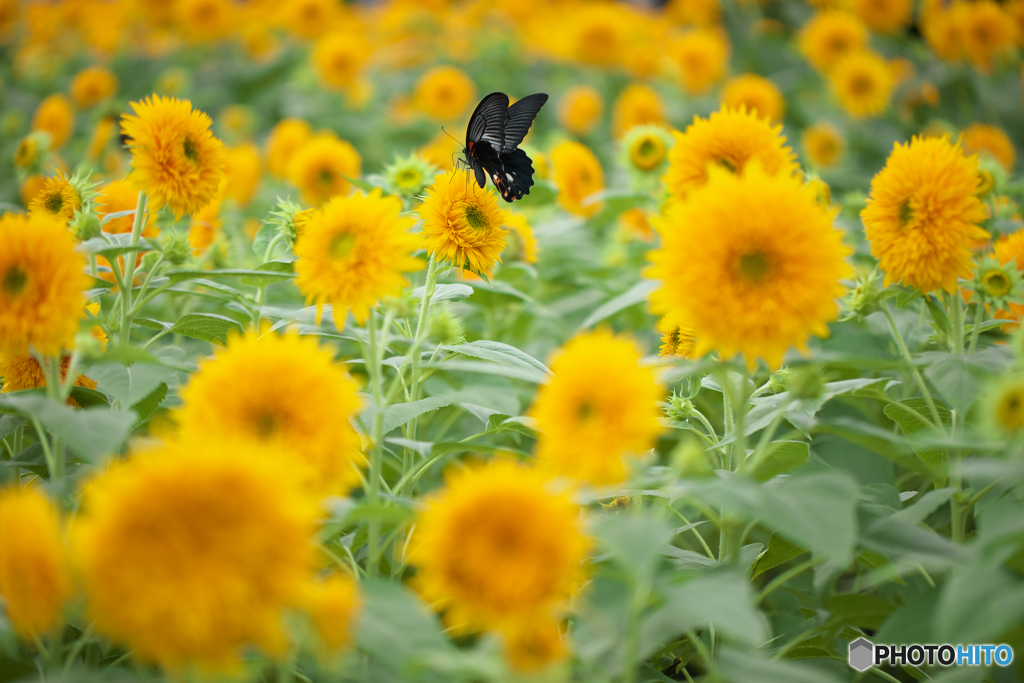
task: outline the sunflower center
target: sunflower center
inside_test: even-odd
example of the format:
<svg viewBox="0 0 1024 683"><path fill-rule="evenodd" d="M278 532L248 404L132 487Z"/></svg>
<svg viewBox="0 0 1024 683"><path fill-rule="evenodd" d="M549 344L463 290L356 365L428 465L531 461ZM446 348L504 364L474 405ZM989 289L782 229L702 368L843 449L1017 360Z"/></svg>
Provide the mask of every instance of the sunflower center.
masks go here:
<svg viewBox="0 0 1024 683"><path fill-rule="evenodd" d="M735 174L738 170L738 166L728 159L724 158L717 159L718 164L726 169L730 172Z"/></svg>
<svg viewBox="0 0 1024 683"><path fill-rule="evenodd" d="M256 416L255 427L257 434L262 438L267 438L273 435L278 430L278 422L275 416L270 413L261 413Z"/></svg>
<svg viewBox="0 0 1024 683"><path fill-rule="evenodd" d="M864 96L872 92L874 88L874 80L867 74L861 73L859 74L855 74L851 79L849 85L850 89L855 95Z"/></svg>
<svg viewBox="0 0 1024 683"><path fill-rule="evenodd" d="M198 149L190 137L186 137L182 146L185 157L194 164L198 164L200 160Z"/></svg>
<svg viewBox="0 0 1024 683"><path fill-rule="evenodd" d="M23 168L29 165L34 161L36 150L33 141L26 139L20 142L16 150L15 155L14 162L17 167Z"/></svg>
<svg viewBox="0 0 1024 683"><path fill-rule="evenodd" d="M405 169L396 174L395 180L398 187L408 188L420 186L422 179L420 172L414 169Z"/></svg>
<svg viewBox="0 0 1024 683"><path fill-rule="evenodd" d="M355 234L347 232L337 234L332 240L330 247L330 253L333 258L340 259L344 258L350 255L354 248L357 242L357 238Z"/></svg>
<svg viewBox="0 0 1024 683"><path fill-rule="evenodd" d="M661 163L664 157L664 150L659 141L652 138L645 138L636 146L633 160L635 165L644 170L651 170Z"/></svg>
<svg viewBox="0 0 1024 683"><path fill-rule="evenodd" d="M900 226L905 227L913 218L913 209L910 205L909 197L900 204L899 211L899 216Z"/></svg>
<svg viewBox="0 0 1024 683"><path fill-rule="evenodd" d="M754 251L742 255L739 260L739 269L742 276L747 280L756 284L761 282L769 272L771 264L767 255L760 251Z"/></svg>
<svg viewBox="0 0 1024 683"><path fill-rule="evenodd" d="M319 182L326 185L331 183L333 179L333 172L328 168L324 168L318 173L317 178Z"/></svg>
<svg viewBox="0 0 1024 683"><path fill-rule="evenodd" d="M479 230L487 230L489 226L486 215L482 208L474 204L471 204L466 206L465 213L466 219L472 228Z"/></svg>
<svg viewBox="0 0 1024 683"><path fill-rule="evenodd" d="M62 209L64 205L64 201L60 192L54 192L45 197L43 204L46 210L52 214L58 214Z"/></svg>
<svg viewBox="0 0 1024 683"><path fill-rule="evenodd" d="M577 413L578 421L585 422L591 419L596 413L595 407L588 401L584 401L578 406Z"/></svg>
<svg viewBox="0 0 1024 683"><path fill-rule="evenodd" d="M28 275L17 266L12 266L4 275L2 282L2 289L8 296L13 297L17 296L24 290L28 283Z"/></svg>
<svg viewBox="0 0 1024 683"><path fill-rule="evenodd" d="M1016 431L1024 427L1024 397L1018 392L1010 392L1008 395L1004 396L998 407L998 420L1001 426L1009 431Z"/></svg>
<svg viewBox="0 0 1024 683"><path fill-rule="evenodd" d="M985 274L982 278L986 292L990 295L996 297L1001 297L1007 295L1013 287L1009 277L1001 270L994 270Z"/></svg>

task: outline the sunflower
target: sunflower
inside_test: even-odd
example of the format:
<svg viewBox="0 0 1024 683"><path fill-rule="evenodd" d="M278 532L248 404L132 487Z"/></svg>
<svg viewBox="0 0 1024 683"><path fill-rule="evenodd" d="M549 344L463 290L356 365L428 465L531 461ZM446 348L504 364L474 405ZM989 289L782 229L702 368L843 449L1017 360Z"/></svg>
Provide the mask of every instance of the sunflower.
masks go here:
<svg viewBox="0 0 1024 683"><path fill-rule="evenodd" d="M681 25L711 26L717 22L721 12L720 0L670 0L662 6L666 16Z"/></svg>
<svg viewBox="0 0 1024 683"><path fill-rule="evenodd" d="M695 339L693 329L674 314L667 314L660 318L656 327L661 336L662 345L659 350L659 355L663 356L690 359L695 358Z"/></svg>
<svg viewBox="0 0 1024 683"><path fill-rule="evenodd" d="M68 564L68 554L62 539L63 534L57 509L40 489L34 486L24 487L15 486L0 489L0 596L3 600L7 616L16 632L27 638L43 636L59 621L65 602L71 597L72 587Z"/></svg>
<svg viewBox="0 0 1024 683"><path fill-rule="evenodd" d="M437 66L424 73L417 82L414 95L414 100L417 108L436 120L449 121L456 118L465 111L474 99L476 92L475 85L466 73L454 66Z"/></svg>
<svg viewBox="0 0 1024 683"><path fill-rule="evenodd" d="M42 191L47 179L43 174L33 174L24 179L21 184L19 194L23 206L28 207L36 196Z"/></svg>
<svg viewBox="0 0 1024 683"><path fill-rule="evenodd" d="M104 116L97 123L86 151L86 160L92 163L95 163L100 160L112 140L117 129L117 119L113 116Z"/></svg>
<svg viewBox="0 0 1024 683"><path fill-rule="evenodd" d="M397 156L393 162L384 168L384 187L389 193L408 199L418 196L431 182L437 171L436 167L423 157L416 154L412 154L402 157Z"/></svg>
<svg viewBox="0 0 1024 683"><path fill-rule="evenodd" d="M921 25L923 34L928 44L938 56L948 61L958 61L964 56L964 28L969 10L968 3L961 0L954 0L948 4L936 1L925 2L921 14Z"/></svg>
<svg viewBox="0 0 1024 683"><path fill-rule="evenodd" d="M691 191L706 184L710 167L720 167L740 175L752 160L757 160L765 171L771 174L790 175L798 169L793 151L785 145L786 138L781 135L782 125L772 126L768 120L742 108L735 110L725 107L720 111L712 113L707 120L696 117L683 133L674 132L676 143L669 153L669 167L664 179L670 192L677 198L683 198Z"/></svg>
<svg viewBox="0 0 1024 683"><path fill-rule="evenodd" d="M983 399L980 412L983 420L989 431L993 436L1011 439L1019 438L1024 431L1024 377L1016 375L995 382L990 386Z"/></svg>
<svg viewBox="0 0 1024 683"><path fill-rule="evenodd" d="M187 240L193 250L194 255L198 256L210 246L221 232L222 222L220 218L221 210L223 205L222 196L218 194L212 201L199 211L192 215L187 235Z"/></svg>
<svg viewBox="0 0 1024 683"><path fill-rule="evenodd" d="M223 108L220 112L218 119L219 128L226 139L236 141L247 141L251 139L252 134L255 123L255 114L250 107L239 104L232 104Z"/></svg>
<svg viewBox="0 0 1024 683"><path fill-rule="evenodd" d="M836 211L824 208L799 176L788 174L770 174L755 162L740 176L718 167L712 168L707 184L691 192L684 201L671 205L666 216L657 223L664 244L650 255L653 265L647 276L664 281L660 289L651 296L654 310L688 322L695 338L694 356L700 357L715 349L726 359L740 352L752 369L760 356L773 369L780 367L784 353L793 345L805 352L809 335L827 336L827 322L838 316L837 300L845 290L839 281L853 273L843 259L852 251L843 244L843 233L832 225Z"/></svg>
<svg viewBox="0 0 1024 683"><path fill-rule="evenodd" d="M1013 308L1013 304L1021 300L1021 274L1016 265L1004 262L994 253L980 260L972 288L975 293L984 296L984 302L999 310L994 317L998 319L1004 317L1001 312L1005 312L1005 308ZM1011 314L1005 317L1016 317ZM1019 309L1021 304L1016 304Z"/></svg>
<svg viewBox="0 0 1024 683"><path fill-rule="evenodd" d="M74 124L74 113L68 98L61 94L51 94L40 103L32 117L32 131L44 131L50 135L50 149L55 150L61 148L71 136Z"/></svg>
<svg viewBox="0 0 1024 683"><path fill-rule="evenodd" d="M72 80L70 87L70 93L76 104L81 108L90 108L114 95L118 88L118 80L111 70L102 66L91 66L80 71Z"/></svg>
<svg viewBox="0 0 1024 683"><path fill-rule="evenodd" d="M767 118L774 123L782 120L785 109L785 101L779 89L771 80L755 74L743 74L727 81L723 87L720 99L722 105L735 109L745 106L748 111L756 112L761 118Z"/></svg>
<svg viewBox="0 0 1024 683"><path fill-rule="evenodd" d="M553 168L553 180L558 189L558 202L569 212L585 218L595 215L603 208L603 202L591 202L584 206L582 202L592 195L604 189L604 174L599 161L591 150L578 142L563 142L550 151L550 158Z"/></svg>
<svg viewBox="0 0 1024 683"><path fill-rule="evenodd" d="M1024 273L1024 231L1018 231L1002 235L993 245L993 256L1000 265L1005 267L1012 262L1018 274ZM1004 307L997 302L993 317L997 319L1005 319L1019 321L1024 317L1024 304L1009 300ZM1003 331L1007 332L1016 327L1018 323L1008 324L1002 326ZM1010 276L1011 286L1011 292L1015 292L1016 281ZM1019 295L1010 297L1019 300ZM986 291L986 296L990 295Z"/></svg>
<svg viewBox="0 0 1024 683"><path fill-rule="evenodd" d="M347 576L335 573L324 579L311 584L307 590L305 601L305 607L310 616L319 643L329 654L343 649L350 645L357 615L361 606L357 583Z"/></svg>
<svg viewBox="0 0 1024 683"><path fill-rule="evenodd" d="M1010 173L1015 165L1016 155L1014 144L1004 131L995 126L976 123L964 130L961 140L961 144L966 153L991 156L1004 170Z"/></svg>
<svg viewBox="0 0 1024 683"><path fill-rule="evenodd" d="M95 201L96 214L101 219L109 215L126 211L134 211L137 207L139 191L126 179L113 181L101 187ZM103 231L112 234L123 233L130 233L133 229L134 215L130 214L108 220L103 226ZM146 216L146 222L143 228L142 235L146 237L156 237L159 233L156 212L149 211Z"/></svg>
<svg viewBox="0 0 1024 683"><path fill-rule="evenodd" d="M508 230L509 245L504 254L511 260L520 260L527 264L537 263L538 245L531 226L525 217L519 214L514 214L506 211L505 218L505 226Z"/></svg>
<svg viewBox="0 0 1024 683"><path fill-rule="evenodd" d="M579 63L601 66L609 66L622 61L627 42L625 14L620 6L610 3L592 3L585 5L579 5L571 15L563 18L564 23L560 26L561 40L569 58Z"/></svg>
<svg viewBox="0 0 1024 683"><path fill-rule="evenodd" d="M81 578L87 593L89 619L94 619L97 631L127 646L140 660L156 662L175 672L193 664L208 669L237 667L240 647L256 643L272 653L282 654L287 648L282 628L282 611L300 601L314 558L312 539L318 514L315 502L302 491L280 456L271 449L250 443L212 438L213 431L194 441L175 440L114 466L85 486L82 510L72 531Z"/></svg>
<svg viewBox="0 0 1024 683"><path fill-rule="evenodd" d="M947 137L924 139L915 136L909 144L896 144L884 167L872 180L870 196L861 216L872 253L885 273L885 287L894 282L901 282L927 293L939 289L955 292L959 277L971 278L973 265L972 246L990 235L978 226L986 217L983 204L976 196L979 181L977 157L965 156L960 147L951 144Z"/></svg>
<svg viewBox="0 0 1024 683"><path fill-rule="evenodd" d="M633 83L624 88L615 101L612 116L612 134L614 138L620 138L629 130L636 126L646 124L665 125L667 120L666 105L658 92L648 85L640 83Z"/></svg>
<svg viewBox="0 0 1024 683"><path fill-rule="evenodd" d="M422 261L410 256L419 244L419 238L407 232L414 223L413 219L401 216L402 204L396 196L383 197L378 188L368 195L358 194L348 197L336 197L311 215L304 224L301 237L295 244L297 285L302 293L319 307L331 303L336 327L343 329L348 310L360 325L365 322L371 309L382 297L397 296L408 283L404 274L422 268Z"/></svg>
<svg viewBox="0 0 1024 683"><path fill-rule="evenodd" d="M867 50L868 34L867 27L857 17L842 10L831 9L817 12L803 28L799 36L799 46L802 53L815 68L823 72L828 72L846 55Z"/></svg>
<svg viewBox="0 0 1024 683"><path fill-rule="evenodd" d="M678 70L681 87L690 95L699 95L704 93L725 76L729 58L730 46L727 37L721 29L692 29L668 45L669 56L673 64Z"/></svg>
<svg viewBox="0 0 1024 683"><path fill-rule="evenodd" d="M129 179L139 189L148 193L150 211L156 211L166 206L171 209L177 219L186 214L190 215L205 207L215 198L224 173L225 162L222 142L212 135L210 128L212 121L204 112L193 110L190 101L154 95L140 102L130 103L136 115L125 115L122 120L122 133L131 139L127 143L131 151L133 171Z"/></svg>
<svg viewBox="0 0 1024 683"><path fill-rule="evenodd" d="M552 362L553 379L539 390L529 414L537 420L539 435L536 448L536 457L541 468L553 474L599 486L624 484L629 474L627 461L652 448L661 428L657 403L663 396L652 369L640 365L642 355L634 342L627 338L613 336L607 329L581 335L569 341Z"/></svg>
<svg viewBox="0 0 1024 683"><path fill-rule="evenodd" d="M966 4L960 35L964 51L969 61L979 70L986 73L990 72L997 59L1008 57L1012 52L1016 43L1016 25L1013 19L1001 5L991 0L977 0Z"/></svg>
<svg viewBox="0 0 1024 683"><path fill-rule="evenodd" d="M292 118L287 118L277 123L271 131L266 144L267 169L274 175L280 178L286 177L291 159L294 155L309 139L313 135L311 126L304 120Z"/></svg>
<svg viewBox="0 0 1024 683"><path fill-rule="evenodd" d="M490 274L507 245L507 233L502 227L506 221L506 213L497 205L497 196L489 186L480 187L469 172L447 171L435 176L433 184L427 189L427 195L419 209L420 216L423 220L423 247L437 259L476 273Z"/></svg>
<svg viewBox="0 0 1024 683"><path fill-rule="evenodd" d="M649 243L654 240L655 234L646 214L640 209L635 207L620 214L618 221L618 226L625 238L624 241L628 241L631 239L638 239Z"/></svg>
<svg viewBox="0 0 1024 683"><path fill-rule="evenodd" d="M5 393L46 387L45 374L37 359L29 354L11 356L6 358L0 356L0 375L3 379L3 384L0 390ZM87 376L78 374L73 385L95 390L97 383ZM66 353L62 355L60 367L60 382L66 382L71 356ZM100 344L100 348L105 348L108 340L100 326L93 326L90 333ZM94 318L99 312L100 308L99 304L90 304L85 308ZM73 407L80 406L70 395L66 402Z"/></svg>
<svg viewBox="0 0 1024 683"><path fill-rule="evenodd" d="M302 38L317 38L329 30L339 17L339 4L334 0L291 0L285 2L282 11L285 24L292 33Z"/></svg>
<svg viewBox="0 0 1024 683"><path fill-rule="evenodd" d="M85 258L76 252L74 239L62 223L44 215L27 216L8 214L0 218L0 353L6 356L26 354L32 349L44 355L55 356L65 347L71 347L82 315L82 293L88 285L88 279L83 272Z"/></svg>
<svg viewBox="0 0 1024 683"><path fill-rule="evenodd" d="M233 0L178 0L174 3L177 22L181 35L193 42L210 42L218 40L231 33L236 24L237 12Z"/></svg>
<svg viewBox="0 0 1024 683"><path fill-rule="evenodd" d="M260 154L255 144L247 143L239 146L225 149L226 170L221 191L225 199L232 199L242 206L247 206L252 199L260 181L261 169Z"/></svg>
<svg viewBox="0 0 1024 683"><path fill-rule="evenodd" d="M66 224L74 217L76 211L82 208L81 198L66 176L59 172L55 176L47 178L41 190L31 201L28 208L32 214L50 216L59 220Z"/></svg>
<svg viewBox="0 0 1024 683"><path fill-rule="evenodd" d="M530 623L516 628L503 636L504 653L514 672L529 673L538 671L565 658L568 652L559 622L554 619L538 619Z"/></svg>
<svg viewBox="0 0 1024 683"><path fill-rule="evenodd" d="M306 203L312 205L320 205L335 196L343 196L349 194L352 186L348 178L357 178L361 170L361 157L350 142L337 138L332 132L321 132L312 136L293 154L288 166L288 179L299 188Z"/></svg>
<svg viewBox="0 0 1024 683"><path fill-rule="evenodd" d="M413 582L421 594L437 611L443 612L446 623L460 633L491 629L510 635L539 620L556 618L584 578L584 563L590 544L582 529L578 508L566 493L552 493L543 473L508 460L497 460L467 469L447 473L445 488L426 499L411 541L410 562L419 570Z"/></svg>
<svg viewBox="0 0 1024 683"><path fill-rule="evenodd" d="M251 333L230 339L226 349L220 349L212 359L205 361L181 392L183 404L174 415L184 437L215 433L228 439L259 443L285 455L290 466L298 471L305 486L317 495L343 494L359 482L357 468L363 465L359 439L350 422L360 407L356 383L333 359L333 351L318 346L314 339L303 339L293 334L281 336L271 333L261 336Z"/></svg>
<svg viewBox="0 0 1024 683"><path fill-rule="evenodd" d="M845 150L845 141L840 132L834 127L826 123L817 123L805 129L801 137L801 145L806 159L811 165L823 168L831 168L836 166L841 160Z"/></svg>
<svg viewBox="0 0 1024 683"><path fill-rule="evenodd" d="M852 0L851 5L852 12L867 26L874 31L884 34L892 34L900 31L913 22L913 0Z"/></svg>
<svg viewBox="0 0 1024 683"><path fill-rule="evenodd" d="M892 71L888 63L882 57L872 52L862 51L847 55L838 61L830 72L831 87L845 110L854 118L859 119L880 114L885 110L888 105L895 83Z"/></svg>
<svg viewBox="0 0 1024 683"><path fill-rule="evenodd" d="M586 135L593 131L600 122L604 106L600 93L595 88L585 85L577 85L570 88L562 97L559 103L557 113L560 124L573 135L580 136Z"/></svg>
<svg viewBox="0 0 1024 683"><path fill-rule="evenodd" d="M41 167L42 148L48 143L48 135L37 133L32 133L22 138L19 142L15 149L13 160L15 168L20 170L37 169Z"/></svg>
<svg viewBox="0 0 1024 683"><path fill-rule="evenodd" d="M312 57L321 81L330 88L350 88L356 83L364 65L371 53L371 47L361 35L346 31L331 33L318 40Z"/></svg>
<svg viewBox="0 0 1024 683"><path fill-rule="evenodd" d="M630 130L622 141L620 153L620 164L626 168L634 188L639 190L652 189L660 185L668 162L668 153L675 141L670 132L660 126L642 125Z"/></svg>

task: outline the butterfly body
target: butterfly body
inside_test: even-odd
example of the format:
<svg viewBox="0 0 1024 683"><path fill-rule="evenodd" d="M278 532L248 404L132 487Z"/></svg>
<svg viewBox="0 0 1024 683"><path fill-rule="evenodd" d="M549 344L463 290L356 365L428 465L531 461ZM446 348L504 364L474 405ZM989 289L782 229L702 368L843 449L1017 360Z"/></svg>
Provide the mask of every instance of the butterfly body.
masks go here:
<svg viewBox="0 0 1024 683"><path fill-rule="evenodd" d="M495 92L483 98L472 115L467 131L465 147L463 151L467 165L471 168L480 187L484 187L488 176L505 201L511 202L528 194L533 184L533 167L530 158L518 147L529 130L538 112L548 98L547 94L539 93L525 97L510 106L508 97L503 93Z"/></svg>

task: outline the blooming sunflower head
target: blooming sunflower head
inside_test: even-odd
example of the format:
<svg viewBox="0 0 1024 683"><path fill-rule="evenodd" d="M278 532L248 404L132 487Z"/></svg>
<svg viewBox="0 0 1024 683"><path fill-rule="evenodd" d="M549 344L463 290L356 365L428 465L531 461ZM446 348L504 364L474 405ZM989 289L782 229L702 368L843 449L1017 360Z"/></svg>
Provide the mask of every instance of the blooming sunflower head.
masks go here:
<svg viewBox="0 0 1024 683"><path fill-rule="evenodd" d="M732 78L726 82L723 87L720 99L722 105L735 109L745 106L748 111L756 112L760 117L767 118L774 123L782 120L785 109L785 101L780 90L772 81L762 76L748 73Z"/></svg>
<svg viewBox="0 0 1024 683"><path fill-rule="evenodd" d="M302 38L316 38L324 33L338 17L339 11L339 5L331 0L290 0L282 4L282 12L285 23L291 32Z"/></svg>
<svg viewBox="0 0 1024 683"><path fill-rule="evenodd" d="M131 151L133 172L130 177L135 187L148 193L150 209L155 211L167 206L178 219L183 215L196 213L212 202L216 196L225 170L223 144L210 132L211 120L205 113L193 109L189 101L155 95L131 105L136 114L123 116L121 125L122 133L129 138L128 145Z"/></svg>
<svg viewBox="0 0 1024 683"><path fill-rule="evenodd" d="M88 285L88 278L83 274L84 257L75 251L74 239L63 223L45 215L21 215L7 214L0 218L0 355L26 354L32 349L45 355L57 355L62 348L71 346L83 314L82 292Z"/></svg>
<svg viewBox="0 0 1024 683"><path fill-rule="evenodd" d="M663 246L651 253L652 266L647 276L662 280L662 287L651 296L655 312L674 315L690 324L695 338L694 355L699 356L716 349L725 359L741 353L752 368L760 357L772 368L780 367L784 353L792 346L805 351L809 335L827 336L827 323L838 316L837 300L845 290L840 281L851 273L844 260L851 250L843 244L843 233L833 226L834 211L817 202L813 191L794 175L768 173L755 162L741 176L719 168L712 168L708 183L669 207L665 216L656 222L663 239Z"/></svg>
<svg viewBox="0 0 1024 683"><path fill-rule="evenodd" d="M63 534L57 509L37 486L23 487L14 486L0 489L0 595L4 601L6 614L16 632L26 637L41 636L49 631L59 620L65 603L72 595L72 586Z"/></svg>
<svg viewBox="0 0 1024 683"><path fill-rule="evenodd" d="M225 174L221 191L225 199L231 199L241 206L247 206L252 199L260 182L261 174L261 161L258 149L252 142L225 149Z"/></svg>
<svg viewBox="0 0 1024 683"><path fill-rule="evenodd" d="M82 509L71 532L89 614L98 632L129 647L141 661L155 662L174 672L194 665L208 670L237 668L240 648L256 645L275 655L287 649L282 627L283 610L299 605L315 559L312 541L318 515L317 502L304 491L278 453L267 447L242 441L211 438L216 429L193 441L174 440L111 468L84 486Z"/></svg>
<svg viewBox="0 0 1024 683"><path fill-rule="evenodd" d="M604 107L604 103L599 92L595 88L585 85L576 85L566 91L559 102L557 113L560 124L573 135L580 136L586 135L593 131L600 122Z"/></svg>
<svg viewBox="0 0 1024 683"><path fill-rule="evenodd" d="M966 153L989 157L996 161L1007 173L1011 173L1015 165L1016 157L1015 145L1006 133L996 126L974 123L964 130L961 139L961 144Z"/></svg>
<svg viewBox="0 0 1024 683"><path fill-rule="evenodd" d="M35 111L32 121L32 130L46 132L50 137L50 150L56 150L63 146L70 137L74 126L74 112L67 97L58 93L44 98Z"/></svg>
<svg viewBox="0 0 1024 683"><path fill-rule="evenodd" d="M962 47L968 59L976 69L986 73L991 71L997 60L1008 57L1014 48L1017 38L1017 30L1016 23L1002 5L991 0L978 0L974 2L964 3L960 36Z"/></svg>
<svg viewBox="0 0 1024 683"><path fill-rule="evenodd" d="M559 144L550 151L554 182L558 189L558 202L569 212L582 217L591 217L603 209L603 202L586 201L592 195L604 189L604 172L595 154L586 146L578 142L568 141Z"/></svg>
<svg viewBox="0 0 1024 683"><path fill-rule="evenodd" d="M50 134L44 131L33 131L20 140L15 149L13 160L16 169L22 177L41 172L49 158Z"/></svg>
<svg viewBox="0 0 1024 683"><path fill-rule="evenodd" d="M710 168L721 168L740 175L754 158L768 174L790 175L798 169L794 153L785 143L781 125L773 125L766 119L744 108L734 109L725 107L720 111L712 113L707 119L696 117L683 133L674 132L676 143L669 153L669 167L664 179L672 196L683 198L692 190L702 186L707 182Z"/></svg>
<svg viewBox="0 0 1024 683"><path fill-rule="evenodd" d="M429 161L418 154L410 154L406 156L397 156L393 162L384 168L383 176L386 190L405 199L410 199L419 195L431 182L438 168Z"/></svg>
<svg viewBox="0 0 1024 683"><path fill-rule="evenodd" d="M542 468L556 475L598 486L623 484L629 476L629 463L652 447L661 429L658 406L663 394L652 369L640 365L641 353L635 342L628 338L615 336L605 329L573 338L552 361L553 378L539 390L529 415L537 419L539 434L535 455Z"/></svg>
<svg viewBox="0 0 1024 683"><path fill-rule="evenodd" d="M66 223L74 217L76 211L82 208L82 199L69 181L69 178L58 172L55 176L47 178L41 190L29 204L29 209L32 214L49 216Z"/></svg>
<svg viewBox="0 0 1024 683"><path fill-rule="evenodd" d="M845 151L845 141L838 129L826 123L817 123L804 130L801 139L801 146L807 161L813 166L821 168L831 168L836 166L841 160Z"/></svg>
<svg viewBox="0 0 1024 683"><path fill-rule="evenodd" d="M109 68L102 66L90 66L79 72L72 80L70 88L70 93L76 104L81 108L90 108L114 95L118 88L118 80Z"/></svg>
<svg viewBox="0 0 1024 683"><path fill-rule="evenodd" d="M508 460L499 460L447 475L445 488L428 498L419 518L410 549L410 562L417 567L416 587L426 600L444 614L445 622L459 631L494 630L507 634L538 620L556 618L583 578L583 562L590 545L580 525L579 510L566 493L554 493L543 473Z"/></svg>
<svg viewBox="0 0 1024 683"><path fill-rule="evenodd" d="M289 164L288 177L300 189L303 199L307 204L317 206L338 195L347 195L352 187L349 178L358 178L361 168L361 157L350 142L337 138L332 132L322 132L312 136L293 154Z"/></svg>
<svg viewBox="0 0 1024 683"><path fill-rule="evenodd" d="M322 82L331 88L351 88L356 82L362 71L364 65L371 54L372 48L360 34L349 31L331 33L318 40L312 59Z"/></svg>
<svg viewBox="0 0 1024 683"><path fill-rule="evenodd" d="M689 31L671 43L669 53L673 64L678 71L681 86L689 95L699 95L704 93L725 76L730 52L729 40L723 30L710 28L697 28Z"/></svg>
<svg viewBox="0 0 1024 683"><path fill-rule="evenodd" d="M668 163L668 154L675 141L670 132L662 127L653 125L644 125L633 128L624 136L620 148L621 165L625 167L635 185L648 188L653 184L659 184Z"/></svg>
<svg viewBox="0 0 1024 683"><path fill-rule="evenodd" d="M511 260L519 260L527 264L536 264L539 250L537 241L534 235L532 227L524 216L506 211L505 220L505 226L508 230L509 245L505 252L505 256Z"/></svg>
<svg viewBox="0 0 1024 683"><path fill-rule="evenodd" d="M896 33L911 23L914 4L911 0L853 0L851 8L856 16L860 19L871 29L880 33L887 34Z"/></svg>
<svg viewBox="0 0 1024 683"><path fill-rule="evenodd" d="M331 304L336 326L343 329L348 310L360 324L366 320L372 307L383 297L396 296L407 283L405 273L422 268L422 261L410 256L419 244L419 239L408 232L414 223L413 219L401 216L402 204L396 196L383 197L378 188L368 195L358 194L348 197L336 197L309 216L302 226L302 236L295 244L297 280L296 284L304 295L318 306Z"/></svg>
<svg viewBox="0 0 1024 683"><path fill-rule="evenodd" d="M642 83L633 83L624 88L614 102L612 117L612 133L614 138L620 138L629 130L639 125L650 124L665 124L667 119L666 114L666 106L660 94L650 86Z"/></svg>
<svg viewBox="0 0 1024 683"><path fill-rule="evenodd" d="M832 89L845 111L855 118L859 119L871 116L876 116L884 111L888 105L895 83L892 70L887 62L881 56L869 51L860 51L844 56L838 60L831 71L829 76Z"/></svg>
<svg viewBox="0 0 1024 683"><path fill-rule="evenodd" d="M481 189L469 172L450 171L436 175L419 210L423 223L423 245L430 254L439 260L479 274L490 275L507 245L507 232L502 227L506 222L506 213L498 206L496 193L488 186Z"/></svg>
<svg viewBox="0 0 1024 683"><path fill-rule="evenodd" d="M954 292L960 277L971 278L973 271L972 247L990 236L978 226L985 218L984 206L976 195L979 182L977 157L965 155L960 147L950 143L947 137L922 139L915 136L909 144L896 143L885 167L872 179L871 194L861 216L872 252L885 275L885 285L898 281L928 293L938 289Z"/></svg>
<svg viewBox="0 0 1024 683"><path fill-rule="evenodd" d="M861 20L852 14L838 9L828 9L816 13L800 32L799 39L800 50L812 65L821 72L829 72L843 56L867 49L868 30Z"/></svg>
<svg viewBox="0 0 1024 683"><path fill-rule="evenodd" d="M669 357L677 357L685 359L694 359L695 341L693 329L675 315L668 314L661 317L657 324L657 329L661 336L662 345L659 350L659 355Z"/></svg>
<svg viewBox="0 0 1024 683"><path fill-rule="evenodd" d="M1011 257L1005 264L994 254L981 260L977 268L973 285L975 296L980 296L985 301L997 309L1007 309L1011 300L1017 302L1021 299L1022 289L1022 283L1021 274Z"/></svg>
<svg viewBox="0 0 1024 683"><path fill-rule="evenodd" d="M306 592L304 605L313 625L317 639L324 655L328 657L346 648L351 644L355 621L361 607L361 601L357 584L351 577L336 573L326 578L311 583Z"/></svg>
<svg viewBox="0 0 1024 683"><path fill-rule="evenodd" d="M981 416L988 431L994 437L1018 441L1024 434L1024 377L1016 375L995 382L991 385L982 401Z"/></svg>
<svg viewBox="0 0 1024 683"><path fill-rule="evenodd" d="M437 66L424 73L417 82L414 95L414 100L417 108L432 118L442 121L450 121L463 113L475 97L476 88L473 82L465 72L455 66Z"/></svg>
<svg viewBox="0 0 1024 683"><path fill-rule="evenodd" d="M279 121L271 131L266 144L267 169L275 176L282 178L287 176L290 160L295 153L312 135L312 128L309 123L301 119L290 118Z"/></svg>

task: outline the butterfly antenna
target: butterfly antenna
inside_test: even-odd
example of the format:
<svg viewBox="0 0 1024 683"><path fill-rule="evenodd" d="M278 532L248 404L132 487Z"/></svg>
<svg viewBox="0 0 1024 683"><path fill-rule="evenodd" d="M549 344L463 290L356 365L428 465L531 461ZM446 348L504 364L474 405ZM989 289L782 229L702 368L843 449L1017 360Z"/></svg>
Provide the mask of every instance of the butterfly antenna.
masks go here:
<svg viewBox="0 0 1024 683"><path fill-rule="evenodd" d="M457 142L461 144L459 140L453 136L444 129L444 126L441 126L441 130L452 139Z"/></svg>

